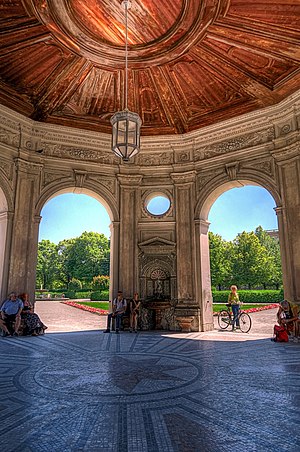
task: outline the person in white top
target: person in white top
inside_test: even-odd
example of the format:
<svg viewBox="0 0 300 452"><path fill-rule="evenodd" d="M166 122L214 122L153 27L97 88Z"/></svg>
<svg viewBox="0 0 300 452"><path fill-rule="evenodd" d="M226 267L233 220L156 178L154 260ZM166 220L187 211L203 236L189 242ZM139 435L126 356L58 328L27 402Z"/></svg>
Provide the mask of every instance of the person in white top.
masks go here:
<svg viewBox="0 0 300 452"><path fill-rule="evenodd" d="M113 301L112 306L112 312L108 314L107 321L107 327L104 333L110 333L111 321L112 317L116 319L116 332L118 335L121 326L122 318L126 310L127 304L127 302L125 298L123 298L123 294L122 291L118 291L117 296Z"/></svg>

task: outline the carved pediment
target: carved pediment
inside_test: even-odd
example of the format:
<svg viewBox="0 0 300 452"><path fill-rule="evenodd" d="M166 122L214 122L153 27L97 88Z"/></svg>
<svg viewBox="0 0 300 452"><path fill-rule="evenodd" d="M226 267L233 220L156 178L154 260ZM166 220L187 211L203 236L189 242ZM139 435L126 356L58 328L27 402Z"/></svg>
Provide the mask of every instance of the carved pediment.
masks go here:
<svg viewBox="0 0 300 452"><path fill-rule="evenodd" d="M176 244L175 242L156 236L138 244L138 245L142 252L146 254L162 254L175 252Z"/></svg>

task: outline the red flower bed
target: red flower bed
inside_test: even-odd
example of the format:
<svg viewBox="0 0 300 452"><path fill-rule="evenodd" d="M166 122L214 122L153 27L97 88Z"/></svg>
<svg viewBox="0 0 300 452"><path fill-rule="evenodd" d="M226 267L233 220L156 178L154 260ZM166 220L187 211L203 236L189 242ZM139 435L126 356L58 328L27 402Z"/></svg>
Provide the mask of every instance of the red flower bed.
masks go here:
<svg viewBox="0 0 300 452"><path fill-rule="evenodd" d="M248 313L263 311L265 310L277 308L279 307L279 304L277 303L273 303L275 304L272 304L260 307L247 309L243 309L242 304L241 307L241 311ZM216 312L213 314L217 316L219 313L220 312Z"/></svg>
<svg viewBox="0 0 300 452"><path fill-rule="evenodd" d="M106 315L108 312L108 310L101 309L99 308L95 308L90 306L84 305L71 301L63 301L62 303L79 309L100 315Z"/></svg>
<svg viewBox="0 0 300 452"><path fill-rule="evenodd" d="M66 304L73 307L81 309L85 311L86 311L100 315L105 315L109 312L106 310L98 308L94 308L86 305L82 305L78 303L71 301L62 301L62 303ZM276 304L273 304L265 306L255 308L247 309L243 310L241 305L241 310L248 313L257 312L265 310L277 308L279 306L276 302ZM218 312L215 312L214 315L218 315Z"/></svg>

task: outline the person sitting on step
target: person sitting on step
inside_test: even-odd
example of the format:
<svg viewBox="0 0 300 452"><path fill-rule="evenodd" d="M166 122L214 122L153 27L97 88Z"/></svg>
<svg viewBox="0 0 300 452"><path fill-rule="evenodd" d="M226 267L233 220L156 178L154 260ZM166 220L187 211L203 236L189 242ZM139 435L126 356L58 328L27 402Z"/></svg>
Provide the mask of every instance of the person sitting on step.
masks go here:
<svg viewBox="0 0 300 452"><path fill-rule="evenodd" d="M112 312L108 314L107 321L107 327L104 333L108 333L110 332L111 322L112 318L115 318L116 322L116 333L119 333L120 328L122 320L122 318L126 310L127 304L127 302L125 298L123 298L123 294L122 291L118 291L117 296L113 301L112 306Z"/></svg>
<svg viewBox="0 0 300 452"><path fill-rule="evenodd" d="M18 331L20 327L21 321L21 314L23 307L23 303L17 296L16 292L11 292L6 300L5 300L0 309L1 314L0 321L0 327L3 331L3 337L8 336L19 336Z"/></svg>

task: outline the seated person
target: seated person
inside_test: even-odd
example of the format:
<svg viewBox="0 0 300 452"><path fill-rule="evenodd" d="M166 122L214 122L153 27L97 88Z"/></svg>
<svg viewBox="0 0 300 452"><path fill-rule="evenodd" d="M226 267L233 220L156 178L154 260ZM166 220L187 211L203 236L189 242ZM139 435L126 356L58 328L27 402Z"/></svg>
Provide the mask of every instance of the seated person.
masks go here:
<svg viewBox="0 0 300 452"><path fill-rule="evenodd" d="M17 296L16 292L11 292L6 300L5 300L0 309L1 314L0 323L0 327L3 331L3 336L12 336L10 335L19 336L18 331L20 327L21 321L21 312L23 308L23 303Z"/></svg>
<svg viewBox="0 0 300 452"><path fill-rule="evenodd" d="M23 335L31 335L36 336L40 334L44 334L44 333L47 328L40 319L38 315L33 312L33 308L30 302L29 303L29 298L27 293L23 293L18 296L23 302L23 309L20 317L24 320L24 326Z"/></svg>
<svg viewBox="0 0 300 452"><path fill-rule="evenodd" d="M298 318L298 306L294 304L293 304L287 300L283 300L280 304L277 314L277 318L279 326L280 325L284 325L287 330L288 334L297 337L298 333L298 323L299 325Z"/></svg>
<svg viewBox="0 0 300 452"><path fill-rule="evenodd" d="M123 298L123 294L122 291L118 291L117 296L113 301L112 306L112 312L108 314L107 321L107 329L103 332L105 333L109 333L110 331L111 321L112 317L116 319L116 333L119 333L120 328L122 320L122 318L126 310L127 306L127 302L125 298Z"/></svg>

